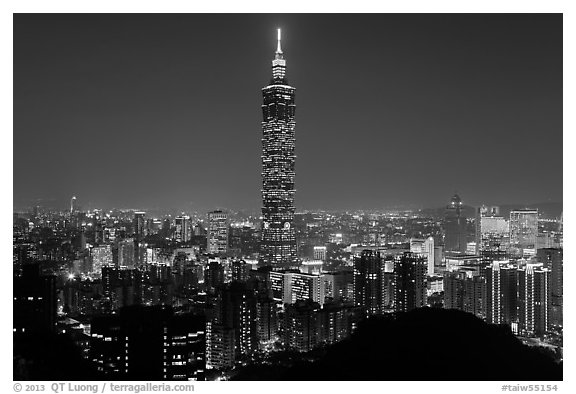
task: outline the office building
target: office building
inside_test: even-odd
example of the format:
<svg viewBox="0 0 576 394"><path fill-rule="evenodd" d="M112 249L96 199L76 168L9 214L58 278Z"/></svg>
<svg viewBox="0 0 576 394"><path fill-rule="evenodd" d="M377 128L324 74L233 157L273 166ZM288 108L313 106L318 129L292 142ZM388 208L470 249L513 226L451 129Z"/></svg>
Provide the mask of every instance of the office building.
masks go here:
<svg viewBox="0 0 576 394"><path fill-rule="evenodd" d="M111 245L101 245L93 248L90 250L92 261L92 272L95 276L100 277L102 272L102 267L107 266L113 266L113 255Z"/></svg>
<svg viewBox="0 0 576 394"><path fill-rule="evenodd" d="M225 255L228 250L228 214L220 210L216 210L208 213L208 225L207 248L208 253L212 254Z"/></svg>
<svg viewBox="0 0 576 394"><path fill-rule="evenodd" d="M262 223L261 258L265 264L276 266L291 266L297 258L297 252L294 225L295 165L295 88L289 85L286 78L286 62L281 48L280 31L278 29L278 45L272 65L272 79L269 85L262 89L263 97L262 111L263 115L262 128L263 132L262 145L262 176L263 180L262 195L263 204L262 213L263 219Z"/></svg>
<svg viewBox="0 0 576 394"><path fill-rule="evenodd" d="M191 239L191 225L189 216L182 215L175 218L175 227L174 238L176 242L183 243L188 243Z"/></svg>
<svg viewBox="0 0 576 394"><path fill-rule="evenodd" d="M503 217L499 215L499 207L492 207L480 206L477 210L475 225L475 229L476 249L475 254L494 260L500 260L505 259L508 251L509 243L509 222Z"/></svg>
<svg viewBox="0 0 576 394"><path fill-rule="evenodd" d="M118 242L118 266L122 267L126 267L130 269L135 267L135 242L133 238L127 238Z"/></svg>

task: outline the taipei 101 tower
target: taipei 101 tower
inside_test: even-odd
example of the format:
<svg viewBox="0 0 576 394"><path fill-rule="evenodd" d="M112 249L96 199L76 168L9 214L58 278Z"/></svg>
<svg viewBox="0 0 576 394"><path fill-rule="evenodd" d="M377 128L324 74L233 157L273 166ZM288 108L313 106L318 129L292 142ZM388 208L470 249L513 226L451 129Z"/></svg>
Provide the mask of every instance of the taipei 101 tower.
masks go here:
<svg viewBox="0 0 576 394"><path fill-rule="evenodd" d="M281 30L278 28L278 39L275 57L272 61L272 78L268 86L262 88L263 98L262 111L263 115L262 128L263 132L262 143L263 150L262 157L262 175L263 181L262 194L263 204L262 213L263 219L260 255L262 262L275 268L285 268L296 262L297 255L295 233L293 226L294 215L295 144L295 88L289 85L286 78L286 64L281 47Z"/></svg>

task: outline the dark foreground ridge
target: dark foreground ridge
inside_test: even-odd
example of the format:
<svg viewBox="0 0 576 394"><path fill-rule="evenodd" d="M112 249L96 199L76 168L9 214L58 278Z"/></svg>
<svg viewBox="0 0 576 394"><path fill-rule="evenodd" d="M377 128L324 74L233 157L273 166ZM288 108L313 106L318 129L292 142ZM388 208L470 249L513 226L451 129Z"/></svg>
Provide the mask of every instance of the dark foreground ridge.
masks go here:
<svg viewBox="0 0 576 394"><path fill-rule="evenodd" d="M248 367L237 374L233 380L337 380L341 381L356 380L477 380L481 381L498 380L562 380L562 365L555 362L547 355L536 349L523 345L513 334L508 327L488 324L471 314L455 310L421 308L404 314L375 317L364 321L350 338L332 346L316 361L298 361L287 367L260 365Z"/></svg>

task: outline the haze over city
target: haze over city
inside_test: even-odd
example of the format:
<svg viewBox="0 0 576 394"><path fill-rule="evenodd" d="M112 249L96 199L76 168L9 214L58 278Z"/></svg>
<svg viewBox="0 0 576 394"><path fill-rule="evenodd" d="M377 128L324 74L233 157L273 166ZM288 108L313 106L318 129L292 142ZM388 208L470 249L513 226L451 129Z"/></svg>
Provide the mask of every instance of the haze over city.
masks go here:
<svg viewBox="0 0 576 394"><path fill-rule="evenodd" d="M270 53L275 44L273 30L283 28L289 84L296 87L297 108L295 202L297 209L365 209L404 205L435 207L444 206L456 190L468 205L562 201L562 15L210 15L63 15L14 15L14 208L30 207L38 198L64 207L75 194L82 206L210 210L217 207L257 210L261 205L261 88L269 82Z"/></svg>

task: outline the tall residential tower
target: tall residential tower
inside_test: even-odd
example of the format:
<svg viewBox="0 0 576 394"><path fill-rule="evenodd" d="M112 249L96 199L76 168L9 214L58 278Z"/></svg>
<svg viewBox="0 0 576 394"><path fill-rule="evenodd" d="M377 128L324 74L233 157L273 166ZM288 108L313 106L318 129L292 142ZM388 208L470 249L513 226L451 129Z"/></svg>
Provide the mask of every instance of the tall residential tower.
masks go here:
<svg viewBox="0 0 576 394"><path fill-rule="evenodd" d="M289 85L285 76L286 64L281 47L281 34L278 28L278 45L272 65L272 78L270 84L262 89L263 97L262 111L263 115L262 128L263 132L262 145L263 149L262 158L262 176L263 180L262 195L263 203L262 214L263 218L261 246L261 258L265 264L279 267L291 265L296 259L297 255L295 233L293 226L294 213L295 144L295 88Z"/></svg>

